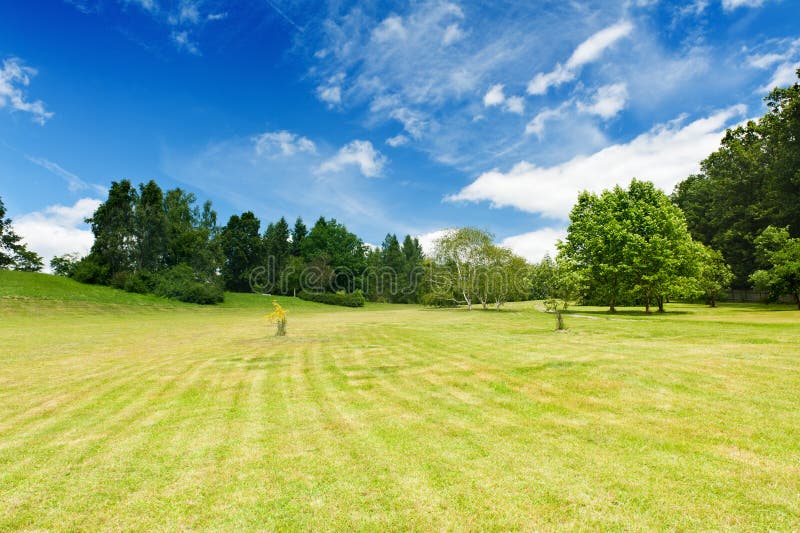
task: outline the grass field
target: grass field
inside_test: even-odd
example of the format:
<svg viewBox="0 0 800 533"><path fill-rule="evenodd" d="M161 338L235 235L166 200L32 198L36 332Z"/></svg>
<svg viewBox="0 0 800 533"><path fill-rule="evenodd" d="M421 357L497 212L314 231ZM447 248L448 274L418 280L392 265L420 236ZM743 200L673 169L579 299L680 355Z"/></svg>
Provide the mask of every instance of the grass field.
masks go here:
<svg viewBox="0 0 800 533"><path fill-rule="evenodd" d="M534 303L513 304L501 312L426 309L414 306L370 305L363 309L334 308L281 297L289 312L288 337L275 339L263 319L272 299L254 295L230 295L222 307L199 307L77 284L52 276L0 272L0 529L106 530L247 529L278 530L549 530L553 529L698 530L800 530L800 313L789 307L726 305L718 309L672 304L665 315L644 316L637 310L610 316L598 308L575 308L567 319L568 333L554 332L554 318L539 311Z"/></svg>

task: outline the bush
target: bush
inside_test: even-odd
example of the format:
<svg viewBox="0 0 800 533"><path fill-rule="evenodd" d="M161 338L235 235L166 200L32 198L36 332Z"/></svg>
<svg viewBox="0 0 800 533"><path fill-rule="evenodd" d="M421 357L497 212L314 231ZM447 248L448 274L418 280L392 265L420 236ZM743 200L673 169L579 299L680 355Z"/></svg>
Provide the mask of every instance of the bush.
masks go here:
<svg viewBox="0 0 800 533"><path fill-rule="evenodd" d="M318 293L302 291L296 295L304 300L331 305L335 305L349 307L363 307L365 304L365 299L363 294L359 289L352 293L346 293L342 291L335 293Z"/></svg>
<svg viewBox="0 0 800 533"><path fill-rule="evenodd" d="M142 294L154 293L158 281L158 277L150 272L144 271L129 275L122 288L128 292Z"/></svg>
<svg viewBox="0 0 800 533"><path fill-rule="evenodd" d="M223 289L212 283L199 280L193 269L189 265L180 264L165 271L158 276L155 282L154 293L159 296L170 298L189 303L206 304L214 304L222 302L224 298Z"/></svg>
<svg viewBox="0 0 800 533"><path fill-rule="evenodd" d="M425 294L422 298L422 303L427 306L444 308L451 307L457 307L458 303L451 293L432 292Z"/></svg>
<svg viewBox="0 0 800 533"><path fill-rule="evenodd" d="M98 263L90 255L75 263L70 276L77 281L82 283L93 284L107 284L109 281L109 271L107 267Z"/></svg>

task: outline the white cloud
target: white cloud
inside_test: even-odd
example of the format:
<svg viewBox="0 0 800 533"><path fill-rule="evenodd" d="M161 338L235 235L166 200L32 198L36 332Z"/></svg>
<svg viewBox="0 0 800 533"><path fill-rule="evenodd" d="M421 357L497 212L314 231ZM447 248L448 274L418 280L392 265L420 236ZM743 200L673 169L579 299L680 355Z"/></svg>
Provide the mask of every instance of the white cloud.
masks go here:
<svg viewBox="0 0 800 533"><path fill-rule="evenodd" d="M317 150L314 142L307 138L285 130L271 132L266 132L252 138L253 140L256 155L261 156L265 155L270 156L274 156L278 155L289 156L303 152L313 153Z"/></svg>
<svg viewBox="0 0 800 533"><path fill-rule="evenodd" d="M392 110L388 115L402 124L406 132L413 138L417 139L421 137L428 124L423 114L405 107L400 107Z"/></svg>
<svg viewBox="0 0 800 533"><path fill-rule="evenodd" d="M462 39L465 34L457 23L453 23L446 27L442 40L443 45L447 46L456 42Z"/></svg>
<svg viewBox="0 0 800 533"><path fill-rule="evenodd" d="M485 107L503 106L503 110L517 114L522 114L524 111L525 103L523 98L519 96L506 97L503 84L496 84L491 86L484 96L483 101Z"/></svg>
<svg viewBox="0 0 800 533"><path fill-rule="evenodd" d="M392 147L396 147L401 146L408 143L409 140L408 137L402 134L398 134L385 140L386 144Z"/></svg>
<svg viewBox="0 0 800 533"><path fill-rule="evenodd" d="M488 107L500 105L505 101L504 88L504 84L496 84L491 86L483 98L484 106Z"/></svg>
<svg viewBox="0 0 800 533"><path fill-rule="evenodd" d="M158 6L154 0L122 0L127 4L133 4L137 5L146 11L150 12L154 12L158 10Z"/></svg>
<svg viewBox="0 0 800 533"><path fill-rule="evenodd" d="M44 104L41 100L27 101L22 88L29 86L31 78L37 74L37 70L26 66L17 58L9 58L4 60L0 73L0 108L9 105L12 109L29 113L33 116L33 120L42 125L53 116L52 112L47 111Z"/></svg>
<svg viewBox="0 0 800 533"><path fill-rule="evenodd" d="M553 71L546 73L539 73L529 82L527 90L529 94L542 95L546 93L550 87L554 87L575 79L578 72L584 65L596 61L606 49L622 38L630 34L633 30L633 25L629 22L623 20L594 34L580 44L573 52L565 65L557 64Z"/></svg>
<svg viewBox="0 0 800 533"><path fill-rule="evenodd" d="M367 177L376 177L380 176L388 159L375 149L370 141L354 140L341 148L335 155L323 163L316 169L317 173L332 173L340 172L345 167L353 165L358 167L363 175Z"/></svg>
<svg viewBox="0 0 800 533"><path fill-rule="evenodd" d="M434 255L436 242L453 230L452 228L437 230L421 234L415 236L418 240L426 256L431 257Z"/></svg>
<svg viewBox="0 0 800 533"><path fill-rule="evenodd" d="M448 201L490 201L493 207L511 207L557 219L566 219L579 191L586 189L597 191L628 182L633 178L648 179L664 190L670 191L678 181L698 170L700 161L717 148L726 126L736 117L741 117L746 109L741 104L683 125L680 119L654 128L625 144L612 145L589 156L579 156L563 163L548 167L540 167L524 160L506 172L495 170L483 173L472 183L457 193L447 197Z"/></svg>
<svg viewBox="0 0 800 533"><path fill-rule="evenodd" d="M77 192L83 190L91 189L103 194L106 192L106 188L100 185L87 183L75 174L68 171L59 165L44 158L38 158L26 155L27 160L47 170L53 174L60 177L66 181L70 192Z"/></svg>
<svg viewBox="0 0 800 533"><path fill-rule="evenodd" d="M753 8L760 7L764 4L765 0L722 0L722 5L724 10L729 11L736 9L740 7L749 7Z"/></svg>
<svg viewBox="0 0 800 533"><path fill-rule="evenodd" d="M530 262L537 262L544 258L545 254L554 258L557 252L556 244L558 240L562 240L566 238L566 230L563 228L542 228L534 231L518 235L511 236L504 239L500 242L501 246L506 247Z"/></svg>
<svg viewBox="0 0 800 533"><path fill-rule="evenodd" d="M14 224L17 233L22 236L28 247L41 255L47 263L52 257L68 253L77 252L81 255L87 255L93 243L94 237L92 233L86 226L84 219L92 216L102 200L87 198L79 199L73 206L55 205L47 207L42 211L33 212L17 217Z"/></svg>
<svg viewBox="0 0 800 533"><path fill-rule="evenodd" d="M628 93L626 83L616 83L598 88L594 95L590 103L578 103L578 109L583 112L596 115L602 118L607 119L614 117L625 107L628 100Z"/></svg>
<svg viewBox="0 0 800 533"><path fill-rule="evenodd" d="M523 98L519 96L511 96L506 99L506 104L505 109L509 112L517 114L524 114L525 103Z"/></svg>
<svg viewBox="0 0 800 533"><path fill-rule="evenodd" d="M381 43L396 40L400 41L405 40L407 36L407 32L403 24L402 18L398 16L390 16L382 21L372 32L372 36L375 41Z"/></svg>
<svg viewBox="0 0 800 533"><path fill-rule="evenodd" d="M571 101L567 101L556 108L545 108L532 118L526 126L525 133L526 135L535 134L540 140L543 136L546 124L550 120L562 117L566 108L571 104Z"/></svg>
<svg viewBox="0 0 800 533"><path fill-rule="evenodd" d="M757 93L764 93L772 91L775 87L786 87L798 82L797 71L800 67L800 62L786 62L781 64L777 67L770 80L770 81L756 90Z"/></svg>
<svg viewBox="0 0 800 533"><path fill-rule="evenodd" d="M207 18L208 21L217 21L226 19L228 17L228 13L226 12L221 12L219 13L214 13L208 14L206 18Z"/></svg>
<svg viewBox="0 0 800 533"><path fill-rule="evenodd" d="M318 99L328 104L329 107L333 107L342 103L342 91L341 84L345 77L345 73L338 73L338 74L331 76L327 79L325 84L319 85L316 90Z"/></svg>
<svg viewBox="0 0 800 533"><path fill-rule="evenodd" d="M176 44L178 48L186 51L194 55L200 55L200 51L198 46L191 38L187 30L183 30L181 31L174 31L171 36L172 40Z"/></svg>

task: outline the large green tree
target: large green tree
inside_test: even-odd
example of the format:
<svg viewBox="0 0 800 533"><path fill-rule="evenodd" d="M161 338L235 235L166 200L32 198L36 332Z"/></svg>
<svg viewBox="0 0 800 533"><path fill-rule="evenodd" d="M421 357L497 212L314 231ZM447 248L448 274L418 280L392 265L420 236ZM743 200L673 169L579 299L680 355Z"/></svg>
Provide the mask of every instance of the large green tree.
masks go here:
<svg viewBox="0 0 800 533"><path fill-rule="evenodd" d="M687 230L683 212L669 202L668 197L651 183L634 179L626 190L617 186L598 195L586 192L582 193L571 213L567 239L560 246L562 257L577 269L593 299L604 299L612 312L622 297L629 296L643 303L647 313L653 300L658 303L659 311L663 311L664 298L679 291L695 274L691 237Z"/></svg>
<svg viewBox="0 0 800 533"><path fill-rule="evenodd" d="M92 217L86 220L91 226L94 237L94 242L87 262L96 264L103 273L101 277L112 276L117 273L133 270L136 260L135 218L134 214L137 202L137 191L128 179L112 183L107 200L100 205ZM94 281L107 282L107 279L94 279Z"/></svg>
<svg viewBox="0 0 800 533"><path fill-rule="evenodd" d="M701 173L689 177L676 187L671 199L686 212L688 226L694 238L721 251L734 273L734 287L743 288L748 287L750 274L758 267L754 240L767 226L790 227L794 238L800 230L800 84L796 83L790 87L774 89L765 99L768 112L758 120L728 130L719 148L701 163Z"/></svg>
<svg viewBox="0 0 800 533"><path fill-rule="evenodd" d="M758 289L769 291L773 299L785 294L791 294L800 310L800 238L791 238L788 228L777 228L769 225L755 240L757 259L764 268L756 271L751 276L751 280Z"/></svg>
<svg viewBox="0 0 800 533"><path fill-rule="evenodd" d="M260 233L260 222L252 212L248 211L240 215L232 215L227 224L221 231L219 239L224 259L222 270L223 280L227 289L240 292L246 292L250 290L250 278L255 268L264 266L264 250L263 243Z"/></svg>

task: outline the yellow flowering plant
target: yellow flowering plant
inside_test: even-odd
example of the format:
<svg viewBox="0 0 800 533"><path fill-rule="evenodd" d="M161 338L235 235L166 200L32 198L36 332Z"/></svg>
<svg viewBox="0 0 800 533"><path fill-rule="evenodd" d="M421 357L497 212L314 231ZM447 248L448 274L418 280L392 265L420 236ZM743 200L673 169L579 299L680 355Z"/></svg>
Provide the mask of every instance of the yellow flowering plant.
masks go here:
<svg viewBox="0 0 800 533"><path fill-rule="evenodd" d="M272 304L274 309L272 313L265 315L265 319L271 324L273 323L277 325L276 336L286 336L287 313L277 301L273 301Z"/></svg>

